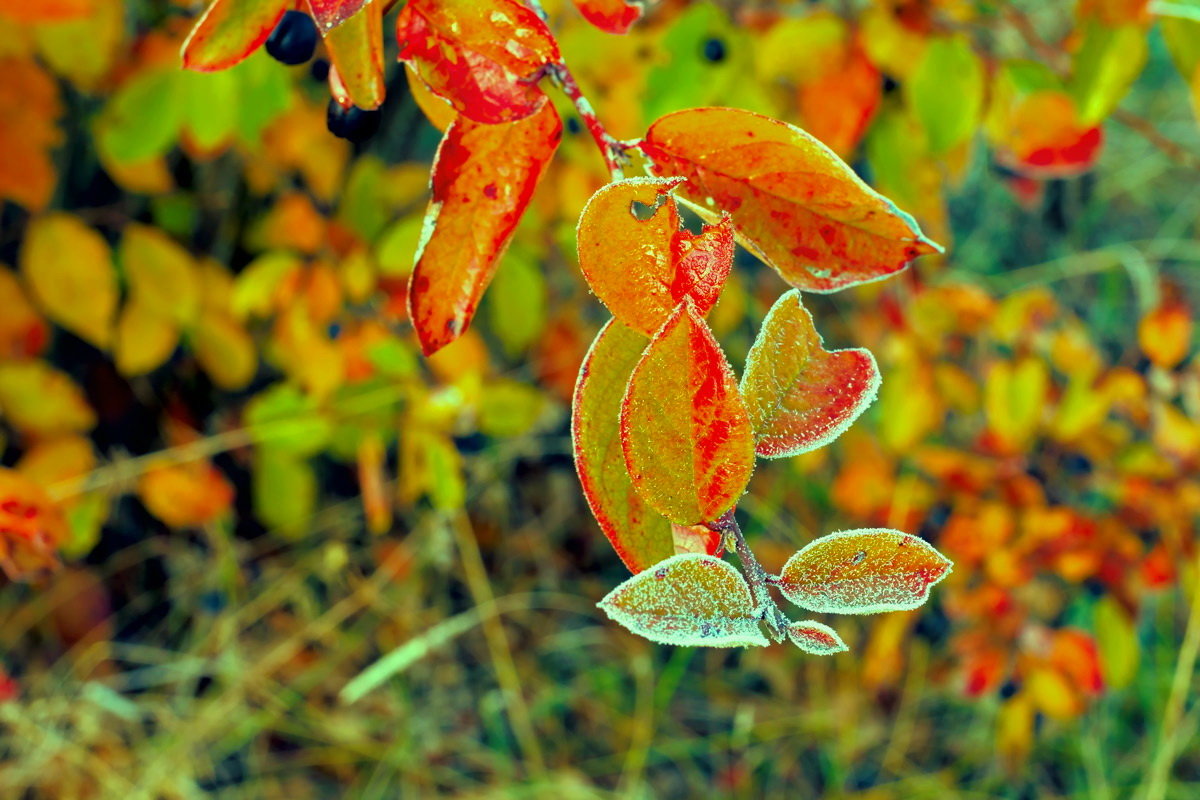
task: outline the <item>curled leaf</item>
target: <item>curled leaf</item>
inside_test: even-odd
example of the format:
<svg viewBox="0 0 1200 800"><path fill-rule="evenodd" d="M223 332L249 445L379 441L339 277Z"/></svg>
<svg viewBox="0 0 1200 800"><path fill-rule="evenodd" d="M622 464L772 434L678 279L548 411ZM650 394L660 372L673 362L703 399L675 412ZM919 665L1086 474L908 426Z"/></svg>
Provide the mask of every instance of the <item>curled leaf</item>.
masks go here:
<svg viewBox="0 0 1200 800"><path fill-rule="evenodd" d="M791 557L784 566L778 579L778 586L786 597L801 608L820 613L867 614L917 608L927 600L930 588L944 578L951 570L951 562L923 540L915 536L890 529L859 529L830 534L811 542Z"/></svg>
<svg viewBox="0 0 1200 800"><path fill-rule="evenodd" d="M780 297L766 317L748 356L740 388L756 435L756 453L762 457L775 458L797 455L826 445L847 429L875 399L880 383L880 374L873 356L866 349L825 350L810 313L803 306L799 291L793 290Z"/></svg>
<svg viewBox="0 0 1200 800"><path fill-rule="evenodd" d="M745 580L733 566L711 555L682 554L664 560L625 581L608 594L598 605L612 619L633 632L657 643L674 645L724 647L766 646L768 641L759 627L760 614Z"/></svg>
<svg viewBox="0 0 1200 800"><path fill-rule="evenodd" d="M678 304L689 297L702 317L714 306L733 264L733 232L728 219L697 234L681 230L677 204L668 192L683 181L678 178L635 178L607 184L593 195L581 215L577 235L580 267L593 291L619 321L647 336L653 336ZM650 217L641 220L634 214L636 207L651 207Z"/></svg>
<svg viewBox="0 0 1200 800"><path fill-rule="evenodd" d="M672 555L674 551L671 524L648 505L634 489L626 465L621 445L619 419L622 398L630 376L648 342L646 338L616 320L610 320L596 337L581 367L573 399L572 428L575 463L585 497L601 529L630 571L636 573Z"/></svg>
<svg viewBox="0 0 1200 800"><path fill-rule="evenodd" d="M364 10L345 23L327 32L325 42L333 67L331 74L331 85L339 102L373 110L383 104L385 93L382 18L383 2L371 2Z"/></svg>
<svg viewBox="0 0 1200 800"><path fill-rule="evenodd" d="M836 631L820 622L812 621L799 621L789 624L786 630L788 638L799 648L805 652L816 655L832 655L839 652L845 652L849 649Z"/></svg>
<svg viewBox="0 0 1200 800"><path fill-rule="evenodd" d="M214 0L194 26L182 48L183 68L205 72L226 69L238 63L264 43L292 3L288 0Z"/></svg>
<svg viewBox="0 0 1200 800"><path fill-rule="evenodd" d="M688 180L678 191L701 210L730 212L740 241L798 289L825 293L885 277L905 268L914 257L941 249L922 234L914 220L864 183L838 156L814 137L795 127L752 112L728 108L698 108L667 114L652 124L641 146L658 175L684 175Z"/></svg>
<svg viewBox="0 0 1200 800"><path fill-rule="evenodd" d="M449 101L458 112L473 120L484 123L509 122L527 117L542 108L548 98L535 83L543 68L561 58L554 37L539 16L517 0L410 0L397 17L397 39L400 44L399 60L409 62L433 92Z"/></svg>
<svg viewBox="0 0 1200 800"><path fill-rule="evenodd" d="M753 438L748 414L739 394L735 376L712 333L689 302L681 303L649 344L631 376L621 409L621 436L626 462L633 484L646 501L673 522L691 524L714 520L735 504L749 480L754 466Z"/></svg>
<svg viewBox="0 0 1200 800"><path fill-rule="evenodd" d="M561 120L549 104L534 116L506 125L486 125L461 117L447 130L436 156L431 180L432 193L409 286L409 313L426 356L458 338L466 329L503 252L562 136Z"/></svg>

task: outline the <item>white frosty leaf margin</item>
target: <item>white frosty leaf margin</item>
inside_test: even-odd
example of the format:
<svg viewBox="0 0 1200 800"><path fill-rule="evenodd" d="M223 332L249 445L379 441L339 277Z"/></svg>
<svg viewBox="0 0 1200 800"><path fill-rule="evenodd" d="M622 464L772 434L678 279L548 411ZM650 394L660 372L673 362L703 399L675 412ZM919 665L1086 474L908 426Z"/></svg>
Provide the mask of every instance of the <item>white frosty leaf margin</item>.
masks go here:
<svg viewBox="0 0 1200 800"><path fill-rule="evenodd" d="M760 628L761 611L754 602L750 588L741 574L727 562L709 555L689 553L673 556L639 573L613 589L598 605L613 620L634 633L661 644L688 646L729 647L767 646L769 642Z"/></svg>
<svg viewBox="0 0 1200 800"><path fill-rule="evenodd" d="M807 653L817 655L832 655L836 653L848 651L848 647L835 630L819 622L809 620L794 622L789 625L787 629L788 638L800 649Z"/></svg>

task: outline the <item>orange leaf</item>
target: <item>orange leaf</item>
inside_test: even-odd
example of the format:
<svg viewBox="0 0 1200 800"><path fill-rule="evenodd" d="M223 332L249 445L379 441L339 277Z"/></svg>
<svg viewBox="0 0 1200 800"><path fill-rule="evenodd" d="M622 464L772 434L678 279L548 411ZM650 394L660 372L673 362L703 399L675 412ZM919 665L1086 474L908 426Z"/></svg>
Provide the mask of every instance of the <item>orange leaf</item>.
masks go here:
<svg viewBox="0 0 1200 800"><path fill-rule="evenodd" d="M914 220L868 186L826 146L802 130L758 114L731 108L699 108L667 114L653 124L641 146L657 174L687 176L681 193L703 210L730 212L741 242L794 286L807 291L828 292L879 279L903 269L916 256L941 250L921 233Z"/></svg>
<svg viewBox="0 0 1200 800"><path fill-rule="evenodd" d="M650 508L634 489L626 465L620 441L619 417L622 398L630 376L649 340L616 320L611 320L597 335L581 367L573 401L572 427L575 462L585 497L602 530L628 568L636 573L674 554L671 527L667 520Z"/></svg>
<svg viewBox="0 0 1200 800"><path fill-rule="evenodd" d="M49 151L61 142L62 134L55 122L62 110L58 86L53 77L31 60L4 57L0 61L0 198L8 198L34 211L40 211L48 205L56 182L56 171Z"/></svg>
<svg viewBox="0 0 1200 800"><path fill-rule="evenodd" d="M748 355L741 389L757 439L756 454L770 458L792 456L827 445L847 429L875 399L881 381L876 361L867 349L827 351L809 313L803 306L799 291L792 290L781 297L770 310Z"/></svg>
<svg viewBox="0 0 1200 800"><path fill-rule="evenodd" d="M692 524L714 520L734 505L748 482L754 466L753 437L748 414L739 394L736 379L711 331L688 301L681 303L649 344L630 379L621 410L621 433L623 450L633 485L647 502L675 523Z"/></svg>
<svg viewBox="0 0 1200 800"><path fill-rule="evenodd" d="M705 524L685 525L671 523L672 535L675 554L692 553L720 556L724 551L724 542L721 532L712 528Z"/></svg>
<svg viewBox="0 0 1200 800"><path fill-rule="evenodd" d="M580 266L592 290L620 321L647 336L653 336L679 303L690 297L703 317L715 304L731 268L733 256L733 231L727 219L694 235L681 228L676 201L667 193L683 179L636 178L608 184L594 194L581 214L577 237ZM634 203L655 207L652 216L642 221L633 215Z"/></svg>
<svg viewBox="0 0 1200 800"><path fill-rule="evenodd" d="M369 0L305 0L310 12L320 31L327 34L334 28L340 25L356 14L365 6L369 4L382 7L383 3L373 3Z"/></svg>
<svg viewBox="0 0 1200 800"><path fill-rule="evenodd" d="M777 584L785 596L798 606L819 613L866 614L917 608L926 601L930 588L949 574L952 564L921 538L890 529L861 529L834 533L811 542L790 558L781 571Z"/></svg>
<svg viewBox="0 0 1200 800"><path fill-rule="evenodd" d="M818 655L831 655L839 652L843 652L849 649L839 635L831 628L821 623L814 621L800 621L789 624L786 630L789 639L799 648L807 653Z"/></svg>
<svg viewBox="0 0 1200 800"><path fill-rule="evenodd" d="M35 23L58 22L77 19L89 16L94 12L95 0L0 0L0 16L17 23Z"/></svg>
<svg viewBox="0 0 1200 800"><path fill-rule="evenodd" d="M1057 178L1075 176L1090 169L1098 157L1103 141L1103 132L1100 127L1083 123L1073 99L1063 91L1050 89L1034 92L1023 98L1011 113L1007 133L997 154L999 160L1026 175L1042 178Z"/></svg>
<svg viewBox="0 0 1200 800"><path fill-rule="evenodd" d="M68 529L61 511L51 500L42 488L14 470L0 467L0 569L11 578L22 578L34 571L52 567L57 564L56 548L68 538Z"/></svg>
<svg viewBox="0 0 1200 800"><path fill-rule="evenodd" d="M625 581L606 596L598 605L611 618L634 633L661 644L722 647L765 646L769 643L759 627L760 614L745 580L734 567L715 557L697 554L684 554L671 557Z"/></svg>
<svg viewBox="0 0 1200 800"><path fill-rule="evenodd" d="M182 60L184 68L197 71L215 71L225 69L240 62L265 42L286 11L294 5L293 0L214 0L193 28L182 48Z"/></svg>
<svg viewBox="0 0 1200 800"><path fill-rule="evenodd" d="M605 32L616 34L624 34L642 16L644 9L642 0L574 0L576 6L587 21Z"/></svg>
<svg viewBox="0 0 1200 800"><path fill-rule="evenodd" d="M214 520L230 509L233 499L233 487L214 466L206 461L197 461L181 464L160 466L152 469L142 476L137 488L138 495L149 511L169 526L177 528L197 526Z"/></svg>
<svg viewBox="0 0 1200 800"><path fill-rule="evenodd" d="M504 126L483 125L461 117L449 128L438 150L431 179L432 194L409 286L409 312L425 354L431 354L458 337L465 330L509 240L562 136L561 120L549 104L532 117Z"/></svg>
<svg viewBox="0 0 1200 800"><path fill-rule="evenodd" d="M882 80L879 72L859 46L849 52L844 61L814 80L802 84L798 91L798 109L807 130L839 155L848 156L860 142L877 110L882 98Z"/></svg>
<svg viewBox="0 0 1200 800"><path fill-rule="evenodd" d="M373 2L347 23L327 32L325 39L326 47L333 65L330 82L334 95L343 105L352 104L364 109L374 109L382 105L385 95L382 15L383 2Z"/></svg>
<svg viewBox="0 0 1200 800"><path fill-rule="evenodd" d="M401 60L410 62L431 90L448 100L460 113L478 122L497 123L522 119L541 109L547 98L535 82L543 67L561 58L553 36L538 15L516 0L410 0L397 17L397 35Z"/></svg>
<svg viewBox="0 0 1200 800"><path fill-rule="evenodd" d="M1180 302L1169 302L1161 305L1144 316L1138 326L1138 338L1140 347L1153 364L1164 369L1171 369L1177 365L1185 358L1191 347L1193 324L1187 307Z"/></svg>

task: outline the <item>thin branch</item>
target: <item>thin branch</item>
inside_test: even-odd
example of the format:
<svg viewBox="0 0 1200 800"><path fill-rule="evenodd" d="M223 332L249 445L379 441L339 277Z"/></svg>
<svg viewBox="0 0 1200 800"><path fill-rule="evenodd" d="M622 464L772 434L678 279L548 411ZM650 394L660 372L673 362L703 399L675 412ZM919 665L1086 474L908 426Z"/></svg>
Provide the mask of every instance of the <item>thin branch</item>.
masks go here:
<svg viewBox="0 0 1200 800"><path fill-rule="evenodd" d="M786 631L789 621L772 596L768 587L774 582L773 577L766 572L751 550L736 520L734 509L730 509L716 521L709 524L710 529L721 533L728 546L736 551L743 567L743 573L751 590L752 596L773 639L778 643L786 639Z"/></svg>

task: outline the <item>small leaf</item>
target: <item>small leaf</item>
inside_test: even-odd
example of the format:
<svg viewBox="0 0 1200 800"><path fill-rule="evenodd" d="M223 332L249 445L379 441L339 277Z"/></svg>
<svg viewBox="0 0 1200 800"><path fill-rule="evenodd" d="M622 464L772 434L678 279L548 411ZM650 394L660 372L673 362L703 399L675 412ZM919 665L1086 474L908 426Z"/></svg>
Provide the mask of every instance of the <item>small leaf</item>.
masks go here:
<svg viewBox="0 0 1200 800"><path fill-rule="evenodd" d="M152 371L166 362L174 352L179 341L180 333L177 324L158 310L164 307L153 305L141 299L132 299L123 309L117 322L113 346L114 361L118 371L125 376L143 375Z"/></svg>
<svg viewBox="0 0 1200 800"><path fill-rule="evenodd" d="M234 495L233 488L226 478L208 461L194 461L182 464L168 464L152 468L142 476L138 483L138 496L149 511L170 527L181 528L200 526L212 521L225 514L231 509Z"/></svg>
<svg viewBox="0 0 1200 800"><path fill-rule="evenodd" d="M235 65L264 43L291 4L288 0L214 0L193 28L182 48L182 59L184 68L197 71L217 71Z"/></svg>
<svg viewBox="0 0 1200 800"><path fill-rule="evenodd" d="M1139 346L1153 364L1163 369L1171 369L1178 365L1187 355L1191 348L1193 324L1189 310L1182 302L1166 302L1146 314L1139 323L1137 330Z"/></svg>
<svg viewBox="0 0 1200 800"><path fill-rule="evenodd" d="M706 524L686 525L671 523L672 536L675 554L696 553L708 555L719 556L724 552L724 540L720 531L714 529Z"/></svg>
<svg viewBox="0 0 1200 800"><path fill-rule="evenodd" d="M1149 54L1146 29L1137 24L1109 27L1094 18L1085 22L1080 46L1073 55L1072 72L1068 88L1078 107L1081 122L1088 125L1100 123L1115 109L1134 81L1141 75Z"/></svg>
<svg viewBox="0 0 1200 800"><path fill-rule="evenodd" d="M247 331L236 321L222 312L214 311L202 315L190 334L190 343L199 363L217 387L229 391L244 388L253 379L257 369L257 352L254 341Z"/></svg>
<svg viewBox="0 0 1200 800"><path fill-rule="evenodd" d="M614 34L626 34L631 26L640 18L644 11L644 3L640 0L573 0L576 6L587 21L603 31Z"/></svg>
<svg viewBox="0 0 1200 800"><path fill-rule="evenodd" d="M778 580L778 586L787 598L800 607L819 613L868 614L917 608L926 601L931 586L943 579L951 570L951 562L920 538L890 529L860 529L834 533L815 540L793 555L784 566Z"/></svg>
<svg viewBox="0 0 1200 800"><path fill-rule="evenodd" d="M409 313L426 356L458 338L469 325L480 299L561 137L561 123L552 105L547 105L534 116L504 126L480 124L462 117L452 124L439 147L431 178L432 194L409 286Z"/></svg>
<svg viewBox="0 0 1200 800"><path fill-rule="evenodd" d="M63 213L55 213L33 220L28 227L20 257L20 268L35 300L51 320L100 348L106 348L111 341L113 317L117 306L117 283L109 246L99 234L76 217Z"/></svg>
<svg viewBox="0 0 1200 800"><path fill-rule="evenodd" d="M134 223L125 228L118 252L118 256L126 277L132 298L152 309L159 315L186 326L195 320L200 304L200 275L193 258L184 248L159 229Z"/></svg>
<svg viewBox="0 0 1200 800"><path fill-rule="evenodd" d="M96 423L95 413L87 403L82 391L72 382L68 375L39 360L0 363L0 417L17 430L41 436L90 430Z"/></svg>
<svg viewBox="0 0 1200 800"><path fill-rule="evenodd" d="M385 95L382 15L384 2L375 1L368 4L365 9L342 25L328 31L325 36L325 44L337 78L330 85L345 93L338 100L366 109L374 109L382 105ZM321 4L316 0L309 0L315 6Z"/></svg>
<svg viewBox="0 0 1200 800"><path fill-rule="evenodd" d="M1094 624L1096 632L1096 646L1105 684L1113 689L1121 689L1129 685L1137 674L1140 657L1140 646L1135 622L1112 596L1105 596L1098 601L1094 609Z"/></svg>
<svg viewBox="0 0 1200 800"><path fill-rule="evenodd" d="M373 5L380 6L384 4L370 0L305 0L312 16L320 31L327 34L333 29L347 21L366 6Z"/></svg>
<svg viewBox="0 0 1200 800"><path fill-rule="evenodd" d="M748 482L754 467L753 437L747 410L741 399L734 374L713 335L689 302L681 303L651 341L632 374L621 408L621 436L626 462L634 486L646 501L673 522L691 525L714 520L734 505Z"/></svg>
<svg viewBox="0 0 1200 800"><path fill-rule="evenodd" d="M799 621L789 624L786 631L789 639L799 648L805 652L816 655L832 655L839 652L845 652L849 649L836 631L820 622L812 621Z"/></svg>
<svg viewBox="0 0 1200 800"><path fill-rule="evenodd" d="M734 567L715 557L696 554L684 554L668 558L625 581L606 596L598 605L612 619L634 633L661 644L720 647L765 646L769 643L759 627L760 614L745 580Z"/></svg>
<svg viewBox="0 0 1200 800"><path fill-rule="evenodd" d="M936 155L943 154L970 139L977 129L983 107L985 90L983 65L965 35L932 39L927 45L913 73L904 84L907 101L927 133L930 152Z"/></svg>
<svg viewBox="0 0 1200 800"><path fill-rule="evenodd" d="M827 147L802 130L758 114L731 108L699 108L667 114L651 126L641 146L658 175L684 175L688 181L678 190L701 210L730 212L741 243L778 271L790 284L805 291L830 292L864 282L880 279L905 268L914 257L941 249L923 235L914 220L868 186Z"/></svg>
<svg viewBox="0 0 1200 800"><path fill-rule="evenodd" d="M573 399L572 422L574 458L585 497L601 529L630 571L636 573L672 555L674 551L670 523L650 507L633 488L621 446L619 417L622 398L630 376L648 342L646 338L616 320L611 320L597 335L581 367Z"/></svg>
<svg viewBox="0 0 1200 800"><path fill-rule="evenodd" d="M399 59L410 63L433 92L449 101L458 112L475 121L485 123L509 122L530 116L544 106L547 98L535 81L544 66L560 59L556 40L538 15L516 0L410 0L397 17L397 39L400 45Z"/></svg>
<svg viewBox="0 0 1200 800"><path fill-rule="evenodd" d="M733 236L728 219L695 235L681 229L677 205L669 193L682 179L635 178L608 184L594 194L581 214L577 235L580 267L592 290L620 321L647 336L653 336L679 303L690 296L700 316L706 315L715 304L733 263ZM645 221L634 216L635 203L655 209Z"/></svg>
<svg viewBox="0 0 1200 800"><path fill-rule="evenodd" d="M810 313L803 306L799 291L793 290L782 296L770 310L748 355L741 390L757 440L756 451L761 457L776 458L797 455L826 445L847 429L875 399L880 383L879 370L871 353L865 349L825 350Z"/></svg>

